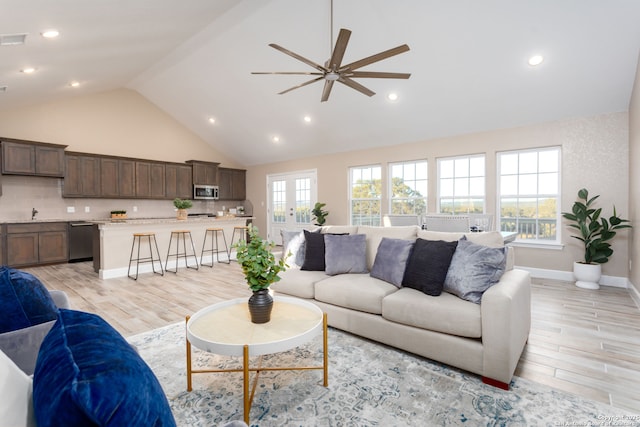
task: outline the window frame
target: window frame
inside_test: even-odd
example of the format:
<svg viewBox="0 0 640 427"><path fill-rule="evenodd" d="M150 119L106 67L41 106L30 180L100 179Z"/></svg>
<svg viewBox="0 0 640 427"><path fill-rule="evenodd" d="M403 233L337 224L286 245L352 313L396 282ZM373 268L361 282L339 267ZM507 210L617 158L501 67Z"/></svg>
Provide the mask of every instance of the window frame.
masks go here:
<svg viewBox="0 0 640 427"><path fill-rule="evenodd" d="M526 148L515 150L506 150L496 152L496 229L502 232L502 202L503 198L509 198L513 199L524 198L536 198L536 214L535 218L536 226L536 238L521 239L518 233L515 242L523 246L537 246L562 247L562 221L561 217L562 189L562 147L558 145L546 146ZM537 165L535 174L537 187L535 194L521 194L519 188L515 194L507 194L503 196L502 191L502 164L504 155L517 154L519 159L520 154L535 153L538 157ZM540 204L541 198L556 198L555 215L555 239L541 239L539 229L540 221L546 218L539 218ZM553 194L549 193L539 193L540 173L557 173L557 193ZM540 153L546 151L556 151L557 155L557 169L553 172L547 171L541 172L539 158ZM519 187L520 180L520 175L532 175L532 173L520 173L520 162L518 159L517 173L507 175L518 175L517 187ZM516 220L516 231L520 229L519 220L520 216L515 216Z"/></svg>
<svg viewBox="0 0 640 427"><path fill-rule="evenodd" d="M350 166L348 172L349 176L348 180L349 190L348 188L349 202L349 221L350 225L363 225L382 226L382 201L383 197L382 178L382 165L378 163L374 164L357 166ZM354 187L353 178L353 170L364 170L369 168L371 171L372 180L375 180L373 170L377 168L380 178L380 191L378 197L368 198L353 198L353 191ZM377 224L372 223L370 224L354 224L354 211L353 207L355 201L362 201L377 202L379 213L377 220ZM371 216L372 220L373 216Z"/></svg>
<svg viewBox="0 0 640 427"><path fill-rule="evenodd" d="M437 181L436 208L438 213L455 215L476 214L486 214L487 194L486 186L487 184L486 153L478 153L476 154L469 154L456 156L442 157L437 158ZM465 159L470 160L474 158L483 158L483 173L482 177L483 181L482 185L483 191L482 197L471 194L471 179L481 177L478 175L471 175L470 170L470 165L467 171L467 175L457 177L454 170L453 179L460 178L466 178L469 180L467 196L455 196L455 182L451 199L454 203L452 212L443 212L441 204L443 197L441 194L442 172L441 163L444 161L454 161L455 168L455 160L461 160ZM455 211L455 200L472 200L474 199L482 199L482 208L481 212L469 212L469 210L457 212Z"/></svg>
<svg viewBox="0 0 640 427"><path fill-rule="evenodd" d="M428 200L429 168L428 160L426 159L420 159L388 163L387 181L388 201L387 209L389 214L398 215L417 215L419 216L427 214L429 205ZM394 197L393 182L394 177L392 171L394 166L401 166L414 165L414 178L412 181L415 185L419 181L424 181L426 189L426 193L420 197L404 197L398 198ZM413 204L414 212L410 213L396 213L393 209L394 202L399 200L405 200ZM425 179L416 179L417 166L420 162L425 164ZM424 212L415 212L416 201L423 201L424 205ZM405 181L403 176L403 182Z"/></svg>

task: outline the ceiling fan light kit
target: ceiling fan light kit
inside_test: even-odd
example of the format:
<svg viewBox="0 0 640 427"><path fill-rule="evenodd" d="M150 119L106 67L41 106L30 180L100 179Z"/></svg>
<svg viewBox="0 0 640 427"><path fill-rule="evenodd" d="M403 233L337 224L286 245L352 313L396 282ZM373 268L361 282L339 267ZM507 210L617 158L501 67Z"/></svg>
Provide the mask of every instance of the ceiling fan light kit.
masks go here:
<svg viewBox="0 0 640 427"><path fill-rule="evenodd" d="M334 82L339 82L368 96L372 96L376 93L357 82L353 78L378 78L407 79L412 75L408 73L399 73L364 71L357 71L361 68L408 51L410 50L408 45L404 44L348 64L342 66L342 62L352 31L342 28L339 32L336 42L329 59L322 65L308 59L274 43L269 44L269 46L298 60L317 70L312 72L252 72L252 74L293 75L303 75L318 76L278 93L283 94L319 81L324 80L324 86L320 102L328 101ZM331 2L331 32L333 35L333 6Z"/></svg>

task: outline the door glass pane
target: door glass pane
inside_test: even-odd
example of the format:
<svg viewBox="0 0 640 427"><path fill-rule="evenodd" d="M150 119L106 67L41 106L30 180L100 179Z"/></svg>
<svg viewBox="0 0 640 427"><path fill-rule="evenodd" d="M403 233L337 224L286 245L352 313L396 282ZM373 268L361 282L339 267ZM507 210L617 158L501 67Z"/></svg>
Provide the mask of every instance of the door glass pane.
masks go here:
<svg viewBox="0 0 640 427"><path fill-rule="evenodd" d="M296 190L296 207L295 220L297 224L307 224L311 222L311 180L308 178L300 178L295 180Z"/></svg>
<svg viewBox="0 0 640 427"><path fill-rule="evenodd" d="M282 180L283 181L274 181L272 187L273 212L272 217L272 221L276 223L284 223L286 220L286 181Z"/></svg>

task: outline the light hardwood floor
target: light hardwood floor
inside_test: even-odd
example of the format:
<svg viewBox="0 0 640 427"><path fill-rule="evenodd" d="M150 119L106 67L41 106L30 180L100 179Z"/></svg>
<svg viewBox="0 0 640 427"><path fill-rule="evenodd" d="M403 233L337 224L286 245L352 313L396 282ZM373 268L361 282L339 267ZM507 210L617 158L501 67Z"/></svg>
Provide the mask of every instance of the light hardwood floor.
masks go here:
<svg viewBox="0 0 640 427"><path fill-rule="evenodd" d="M532 327L529 340L516 371L517 376L541 383L611 405L640 413L640 311L626 289L604 287L596 291L578 289L571 283L546 280L534 280L532 291ZM245 284L238 264L216 264L214 268L202 267L198 270L180 269L177 274L168 273L163 277L151 274L141 275L137 281L126 278L100 280L93 271L91 262L30 268L24 269L39 277L48 288L63 290L68 294L73 308L99 314L126 337L173 323L183 321L185 317L210 304L233 298L250 296L250 292Z"/></svg>

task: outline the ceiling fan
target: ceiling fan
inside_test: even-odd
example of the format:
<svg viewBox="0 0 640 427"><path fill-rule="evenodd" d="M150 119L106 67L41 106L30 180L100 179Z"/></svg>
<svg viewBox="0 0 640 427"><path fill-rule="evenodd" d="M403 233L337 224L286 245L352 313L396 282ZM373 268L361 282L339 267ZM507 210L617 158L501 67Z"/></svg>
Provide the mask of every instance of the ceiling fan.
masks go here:
<svg viewBox="0 0 640 427"><path fill-rule="evenodd" d="M323 66L274 43L268 45L310 66L317 70L312 72L252 72L252 74L302 75L318 76L307 81L278 93L283 94L324 79L324 86L320 102L328 101L333 85L336 81L354 89L368 96L372 96L376 93L357 82L353 78L378 78L407 79L412 75L408 73L400 73L365 71L358 71L363 67L383 60L410 50L408 45L404 44L348 64L341 65L351 33L349 29L340 29L336 43L332 50L330 57ZM333 34L333 1L331 1L331 34Z"/></svg>

